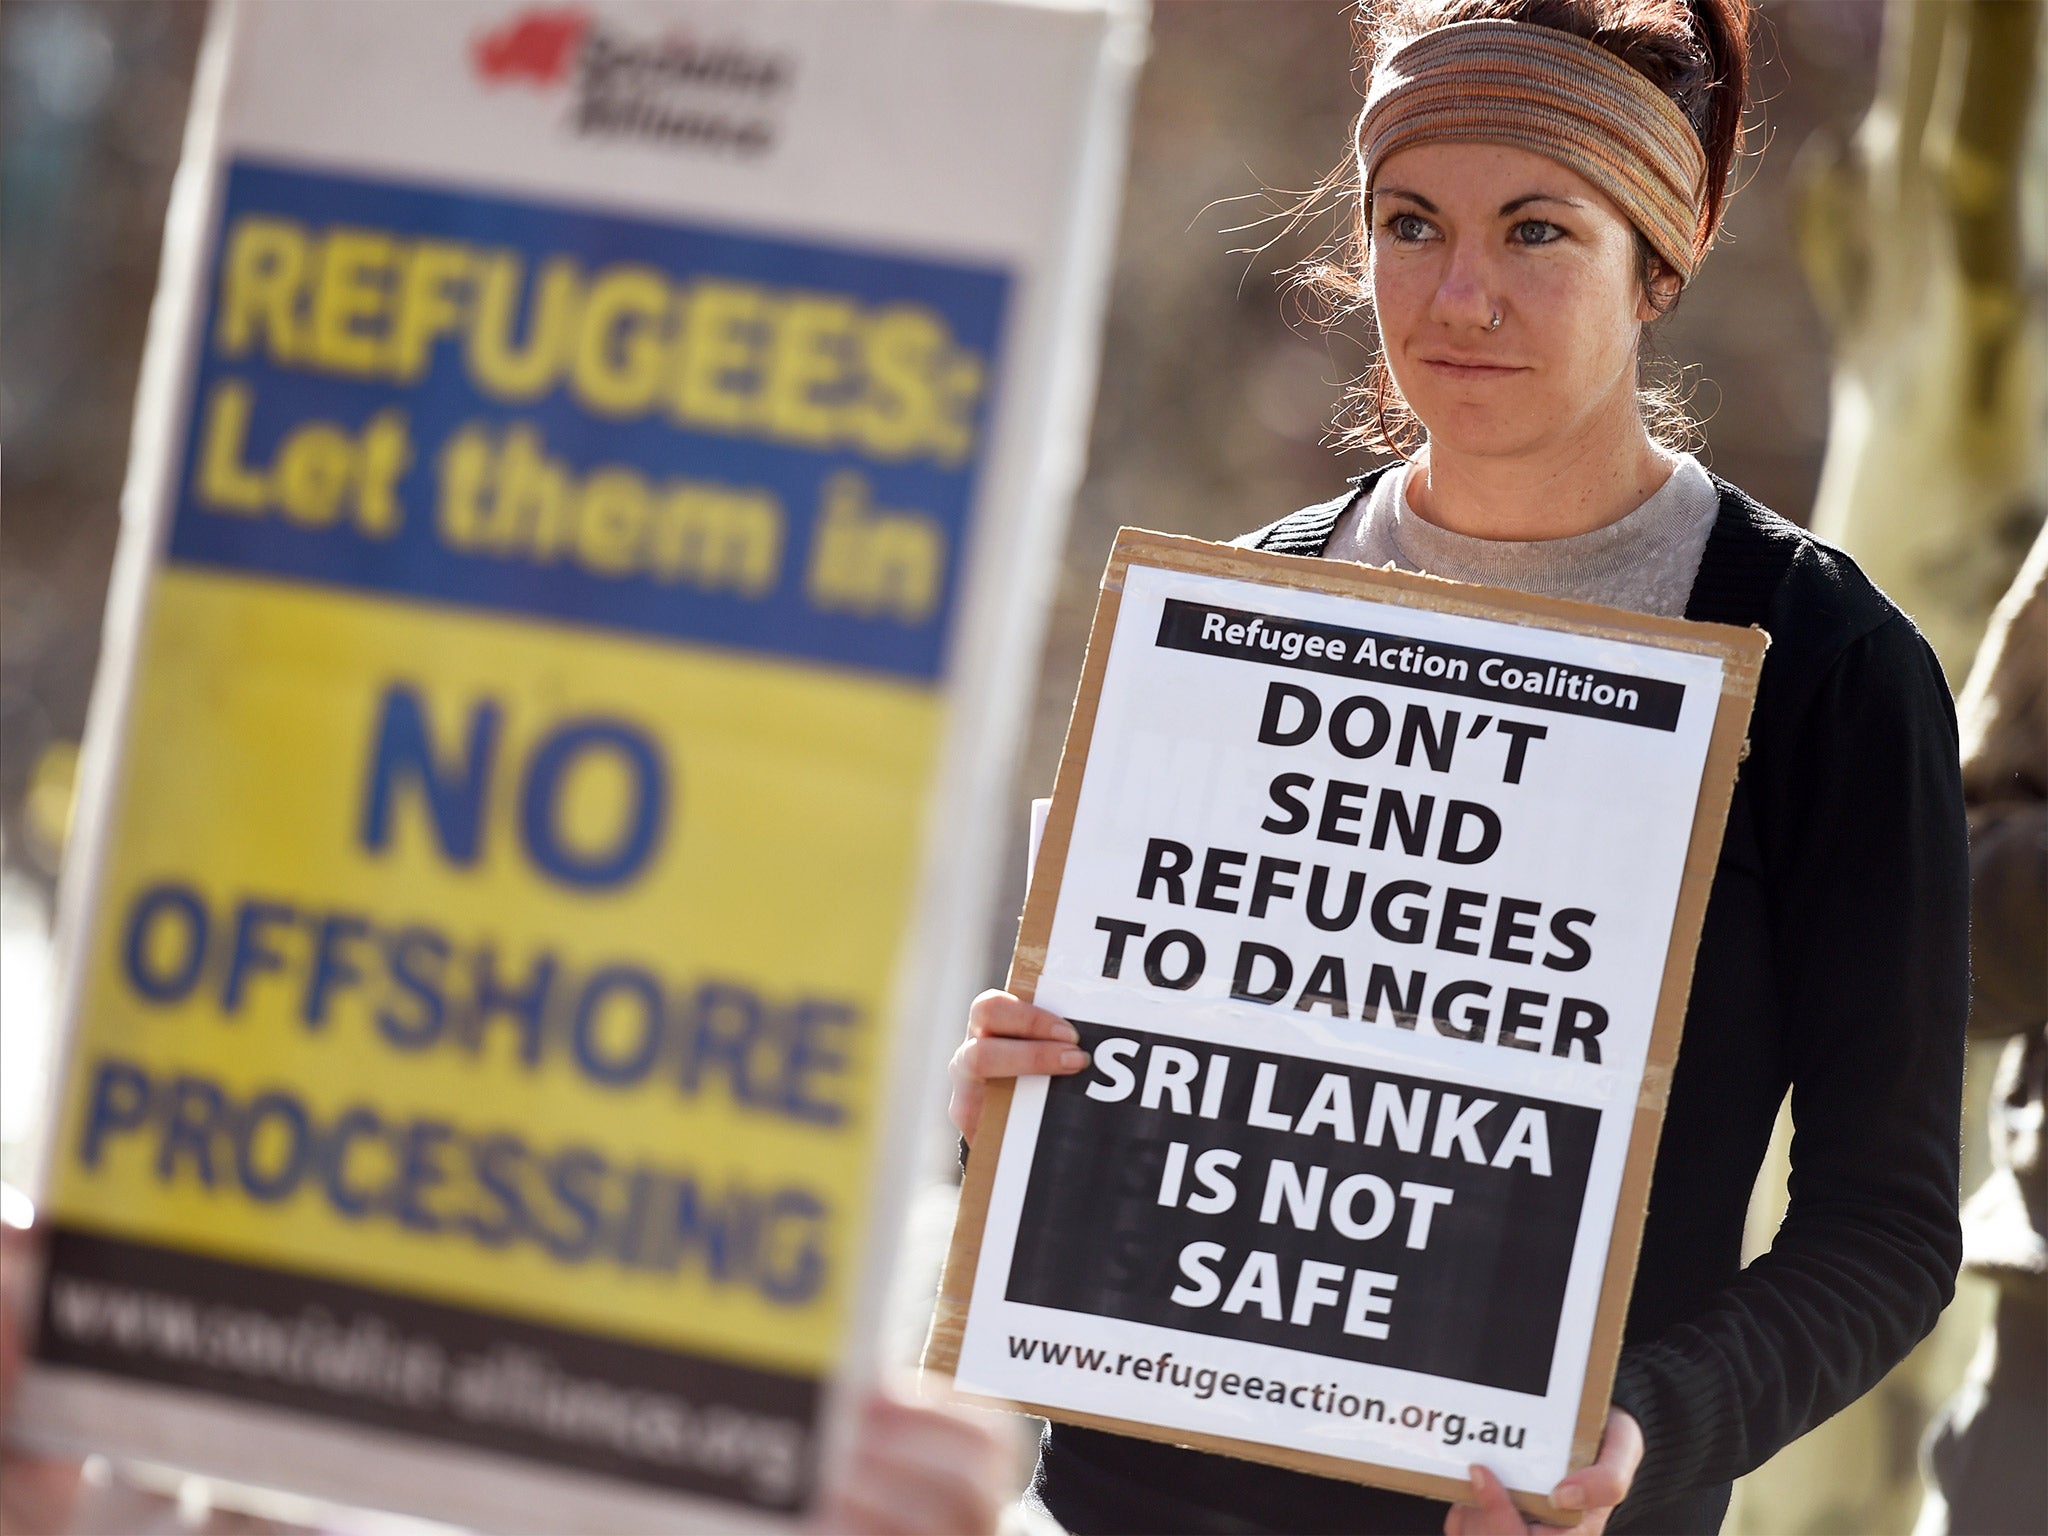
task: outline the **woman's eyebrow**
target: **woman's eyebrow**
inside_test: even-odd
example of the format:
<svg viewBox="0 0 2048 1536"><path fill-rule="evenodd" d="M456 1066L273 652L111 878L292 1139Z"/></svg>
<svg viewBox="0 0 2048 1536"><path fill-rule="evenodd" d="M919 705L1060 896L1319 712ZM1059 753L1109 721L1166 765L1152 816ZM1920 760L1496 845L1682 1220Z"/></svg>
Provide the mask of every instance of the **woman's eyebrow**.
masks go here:
<svg viewBox="0 0 2048 1536"><path fill-rule="evenodd" d="M1579 200L1554 194L1547 194L1538 192L1523 195L1502 205L1499 211L1501 215L1509 215L1529 204L1540 202L1556 202L1572 208L1581 208L1585 205Z"/></svg>
<svg viewBox="0 0 2048 1536"><path fill-rule="evenodd" d="M1395 187L1376 187L1373 194L1376 197L1390 196L1406 199L1420 206L1425 211L1433 214L1439 211L1433 203L1419 194L1406 189Z"/></svg>

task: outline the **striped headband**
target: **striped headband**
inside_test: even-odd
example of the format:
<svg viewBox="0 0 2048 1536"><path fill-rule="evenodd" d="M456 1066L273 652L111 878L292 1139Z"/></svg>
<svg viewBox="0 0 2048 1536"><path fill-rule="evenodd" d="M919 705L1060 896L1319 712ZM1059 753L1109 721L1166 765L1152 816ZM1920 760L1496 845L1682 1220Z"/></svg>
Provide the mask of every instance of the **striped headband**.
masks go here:
<svg viewBox="0 0 2048 1536"><path fill-rule="evenodd" d="M1444 139L1509 144L1552 159L1578 173L1612 199L1683 280L1690 280L1714 234L1704 226L1706 159L1700 140L1678 105L1638 71L1596 44L1544 26L1503 20L1473 20L1433 29L1401 45L1375 69L1357 132L1361 172L1367 190L1380 164L1400 149Z"/></svg>

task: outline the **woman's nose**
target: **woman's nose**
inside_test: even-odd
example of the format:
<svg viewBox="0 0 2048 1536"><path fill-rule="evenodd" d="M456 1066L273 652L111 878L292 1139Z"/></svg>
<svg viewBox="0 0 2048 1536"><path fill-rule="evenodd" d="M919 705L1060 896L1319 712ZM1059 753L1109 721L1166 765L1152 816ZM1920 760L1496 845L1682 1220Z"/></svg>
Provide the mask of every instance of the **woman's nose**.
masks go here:
<svg viewBox="0 0 2048 1536"><path fill-rule="evenodd" d="M1492 315L1497 307L1484 263L1454 248L1450 254L1450 260L1432 297L1429 317L1435 322L1457 328L1489 329Z"/></svg>

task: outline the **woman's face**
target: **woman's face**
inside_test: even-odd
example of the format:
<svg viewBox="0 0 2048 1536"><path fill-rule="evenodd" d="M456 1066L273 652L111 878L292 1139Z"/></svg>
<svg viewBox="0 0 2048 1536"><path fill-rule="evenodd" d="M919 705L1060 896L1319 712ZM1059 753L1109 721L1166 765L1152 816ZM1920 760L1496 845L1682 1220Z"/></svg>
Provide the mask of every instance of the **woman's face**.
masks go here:
<svg viewBox="0 0 2048 1536"><path fill-rule="evenodd" d="M1635 367L1640 324L1657 314L1639 283L1634 228L1611 200L1574 171L1532 152L1502 145L1441 141L1400 151L1379 166L1368 207L1371 296L1389 369L1434 444L1464 454L1505 457L1571 443L1609 412L1634 409Z"/></svg>

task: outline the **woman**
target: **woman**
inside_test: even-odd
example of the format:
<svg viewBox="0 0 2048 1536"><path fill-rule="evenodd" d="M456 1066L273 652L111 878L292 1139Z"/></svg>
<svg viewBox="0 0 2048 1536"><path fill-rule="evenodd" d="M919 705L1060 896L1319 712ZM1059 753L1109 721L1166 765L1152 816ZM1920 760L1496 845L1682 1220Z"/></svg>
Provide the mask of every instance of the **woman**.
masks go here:
<svg viewBox="0 0 2048 1536"><path fill-rule="evenodd" d="M1594 1464L1562 1480L1552 1497L1586 1515L1580 1531L1715 1531L1733 1480L1867 1390L1927 1332L1950 1296L1958 1258L1957 1137L1967 974L1967 857L1951 702L1936 661L1911 624L1845 558L1774 516L1658 438L1636 384L1642 329L1671 307L1712 243L1739 143L1747 65L1748 0L1389 0L1366 15L1372 80L1358 132L1359 228L1334 276L1371 309L1382 351L1364 392L1368 428L1406 461L1243 541L1282 553L1370 562L1691 619L1764 626L1773 636L1705 923L1604 1443ZM1072 1531L1526 1531L1485 1468L1458 1507L1058 1425L1043 1444L1036 1491ZM987 1079L1083 1065L1064 1023L1001 992L978 998L954 1066L953 1120L971 1144ZM1739 1253L1747 1200L1781 1100L1790 1091L1795 1128L1791 1206L1768 1254L1744 1270Z"/></svg>

